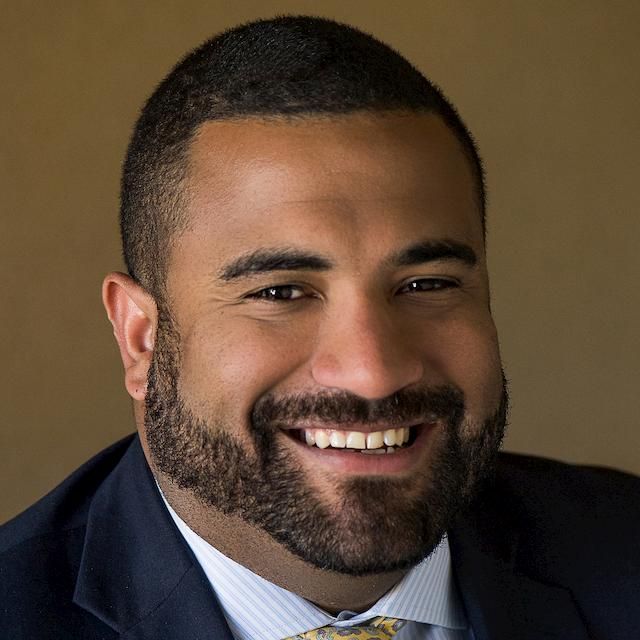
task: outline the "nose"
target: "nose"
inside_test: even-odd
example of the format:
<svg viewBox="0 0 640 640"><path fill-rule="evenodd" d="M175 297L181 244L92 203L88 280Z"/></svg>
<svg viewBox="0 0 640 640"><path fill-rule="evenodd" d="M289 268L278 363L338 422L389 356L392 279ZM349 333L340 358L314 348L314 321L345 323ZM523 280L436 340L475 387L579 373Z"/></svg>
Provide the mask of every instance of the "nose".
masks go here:
<svg viewBox="0 0 640 640"><path fill-rule="evenodd" d="M324 387L348 391L361 397L372 400L384 398L422 379L424 371L418 339L399 317L395 317L392 310L381 309L379 305L360 303L342 307L334 312L325 316L311 361L311 371L315 382Z"/></svg>

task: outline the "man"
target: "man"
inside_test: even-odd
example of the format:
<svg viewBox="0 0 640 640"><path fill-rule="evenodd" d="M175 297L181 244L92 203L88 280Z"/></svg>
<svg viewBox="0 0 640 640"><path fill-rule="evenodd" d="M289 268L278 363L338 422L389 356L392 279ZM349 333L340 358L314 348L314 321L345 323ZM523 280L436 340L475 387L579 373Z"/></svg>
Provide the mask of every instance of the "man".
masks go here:
<svg viewBox="0 0 640 640"><path fill-rule="evenodd" d="M498 453L506 422L507 395L490 308L484 241L484 181L476 146L452 106L415 68L387 46L349 27L316 18L289 17L248 24L216 37L185 58L154 92L137 123L123 171L121 222L127 274L108 274L102 295L124 363L126 388L133 399L138 434L99 454L42 501L4 527L0 539L0 629L6 638L259 638L570 639L639 637L638 479L620 474Z"/></svg>

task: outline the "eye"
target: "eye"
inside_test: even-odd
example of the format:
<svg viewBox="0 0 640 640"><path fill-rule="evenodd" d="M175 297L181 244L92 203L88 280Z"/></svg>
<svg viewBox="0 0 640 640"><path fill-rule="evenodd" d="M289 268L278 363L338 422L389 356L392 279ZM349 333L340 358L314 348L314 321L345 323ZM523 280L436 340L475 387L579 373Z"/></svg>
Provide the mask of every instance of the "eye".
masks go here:
<svg viewBox="0 0 640 640"><path fill-rule="evenodd" d="M413 280L405 284L399 289L398 293L417 293L437 291L458 287L458 283L454 280L443 278L420 278L422 279Z"/></svg>
<svg viewBox="0 0 640 640"><path fill-rule="evenodd" d="M301 287L294 285L279 285L275 286L271 286L253 293L246 297L254 299L270 302L275 302L292 301L302 298L306 295Z"/></svg>

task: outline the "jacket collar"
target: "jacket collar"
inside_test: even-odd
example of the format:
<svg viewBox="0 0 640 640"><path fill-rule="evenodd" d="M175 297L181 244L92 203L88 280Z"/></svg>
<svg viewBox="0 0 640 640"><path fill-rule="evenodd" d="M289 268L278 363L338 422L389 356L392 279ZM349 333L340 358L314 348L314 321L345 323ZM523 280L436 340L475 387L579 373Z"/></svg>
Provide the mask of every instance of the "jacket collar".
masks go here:
<svg viewBox="0 0 640 640"><path fill-rule="evenodd" d="M136 436L121 460L96 493L89 510L85 540L73 602L88 610L127 639L146 638L209 640L213 638L224 640L233 639L210 586L181 539L163 504L144 456L139 440Z"/></svg>

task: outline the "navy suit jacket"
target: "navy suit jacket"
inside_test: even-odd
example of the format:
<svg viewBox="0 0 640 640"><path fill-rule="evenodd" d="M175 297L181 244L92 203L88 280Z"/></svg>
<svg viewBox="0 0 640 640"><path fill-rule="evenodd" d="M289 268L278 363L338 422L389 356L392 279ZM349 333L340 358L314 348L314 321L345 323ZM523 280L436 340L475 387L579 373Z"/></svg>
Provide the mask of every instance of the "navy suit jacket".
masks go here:
<svg viewBox="0 0 640 640"><path fill-rule="evenodd" d="M97 455L39 502L0 529L0 639L5 640L149 640L232 640L228 626L207 580L164 507L137 437L129 437ZM629 640L640 639L640 480L618 472L576 467L529 457L501 454L496 476L450 532L453 570L476 640L588 640Z"/></svg>

